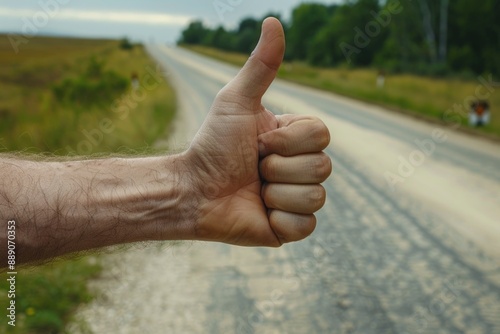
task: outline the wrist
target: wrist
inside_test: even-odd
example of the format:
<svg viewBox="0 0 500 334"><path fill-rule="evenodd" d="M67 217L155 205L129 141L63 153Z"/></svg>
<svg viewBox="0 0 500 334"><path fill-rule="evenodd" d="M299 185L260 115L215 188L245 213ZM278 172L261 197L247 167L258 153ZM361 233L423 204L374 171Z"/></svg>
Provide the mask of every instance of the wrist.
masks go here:
<svg viewBox="0 0 500 334"><path fill-rule="evenodd" d="M109 187L106 183L102 183L101 189L96 189L94 201L99 207L98 211L103 213L106 217L99 217L103 221L107 220L111 221L116 220L117 228L120 232L117 239L122 243L153 240L184 240L193 239L196 210L196 197L193 191L188 162L185 153L170 156L128 160L127 173L128 177L120 178L120 185L116 187Z"/></svg>
<svg viewBox="0 0 500 334"><path fill-rule="evenodd" d="M143 189L146 199L143 203L147 206L142 210L144 219L144 223L148 223L150 226L144 234L147 240L195 240L195 222L197 221L199 196L194 183L192 163L189 158L189 154L185 152L170 156L157 158L158 167L156 170L161 172L154 173L153 180L149 179L144 184L145 188Z"/></svg>

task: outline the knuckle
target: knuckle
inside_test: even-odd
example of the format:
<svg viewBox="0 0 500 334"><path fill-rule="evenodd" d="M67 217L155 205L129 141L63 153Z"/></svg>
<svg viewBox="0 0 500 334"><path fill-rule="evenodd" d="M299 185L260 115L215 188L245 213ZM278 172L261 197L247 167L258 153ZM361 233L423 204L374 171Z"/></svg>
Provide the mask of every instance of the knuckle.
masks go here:
<svg viewBox="0 0 500 334"><path fill-rule="evenodd" d="M328 129L324 123L320 120L318 119L313 123L311 131L311 136L312 138L318 146L322 149L326 148L330 142L330 134Z"/></svg>
<svg viewBox="0 0 500 334"><path fill-rule="evenodd" d="M276 172L278 169L278 162L275 154L273 154L261 160L260 167L261 177L268 181L274 180L276 177Z"/></svg>
<svg viewBox="0 0 500 334"><path fill-rule="evenodd" d="M261 190L261 197L266 207L270 208L274 207L274 203L271 196L270 197L270 193L268 189L268 185L264 185Z"/></svg>
<svg viewBox="0 0 500 334"><path fill-rule="evenodd" d="M294 151L294 148L297 147L297 142L298 140L295 135L292 128L284 128L280 133L278 137L278 145L280 148L279 152L284 156L289 156L293 155Z"/></svg>
<svg viewBox="0 0 500 334"><path fill-rule="evenodd" d="M289 141L290 139L290 135L287 128L279 129L277 131L273 131L269 136L262 136L261 141L270 152L279 154L283 156L287 156L290 151L290 145Z"/></svg>
<svg viewBox="0 0 500 334"><path fill-rule="evenodd" d="M319 180L321 182L325 181L330 175L332 171L332 164L331 160L328 155L324 154L326 153L322 153L318 155L318 157L313 160L313 166L312 166L315 179Z"/></svg>
<svg viewBox="0 0 500 334"><path fill-rule="evenodd" d="M227 85L220 89L219 91L216 95L215 100L217 102L224 102L228 100L229 99L231 99L235 96Z"/></svg>
<svg viewBox="0 0 500 334"><path fill-rule="evenodd" d="M320 185L317 185L310 188L308 196L307 196L310 208L314 211L313 212L318 210L324 205L326 198L326 192L324 188Z"/></svg>
<svg viewBox="0 0 500 334"><path fill-rule="evenodd" d="M268 184L263 184L263 186L261 188L261 198L265 201L267 200L268 194Z"/></svg>

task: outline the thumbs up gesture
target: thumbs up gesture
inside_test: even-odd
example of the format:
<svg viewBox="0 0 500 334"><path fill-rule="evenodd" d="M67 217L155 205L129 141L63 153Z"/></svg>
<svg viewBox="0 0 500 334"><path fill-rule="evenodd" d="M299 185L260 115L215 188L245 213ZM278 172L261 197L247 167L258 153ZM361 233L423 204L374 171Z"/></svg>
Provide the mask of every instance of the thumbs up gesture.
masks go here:
<svg viewBox="0 0 500 334"><path fill-rule="evenodd" d="M0 220L7 221L14 217L24 223L22 228L16 228L16 241L22 250L17 260L23 262L51 258L68 253L124 243L151 240L207 240L247 246L277 246L304 238L314 231L316 223L314 213L324 205L326 194L321 184L331 173L331 161L323 152L330 140L328 129L320 120L312 117L292 115L275 115L262 105L261 100L274 79L283 57L285 47L284 32L278 20L270 18L264 21L260 40L257 47L236 77L222 89L217 96L205 121L187 151L177 155L124 159L116 158L60 162L30 162L0 156L0 170L9 177L0 179ZM7 241L7 233L0 234L0 241ZM6 255L2 258L0 253L0 263L7 264Z"/></svg>
<svg viewBox="0 0 500 334"><path fill-rule="evenodd" d="M264 107L261 102L263 96L273 81L283 58L285 47L284 33L280 22L272 17L264 20L260 40L255 50L237 76L219 92L205 121L185 155L191 165L190 180L199 197L193 224L196 239L215 241L247 246L276 246L306 238L314 229L317 222L313 213L324 205L326 194L321 184L331 173L331 160L321 151L329 145L330 136L327 128L318 118L295 115L275 115Z"/></svg>

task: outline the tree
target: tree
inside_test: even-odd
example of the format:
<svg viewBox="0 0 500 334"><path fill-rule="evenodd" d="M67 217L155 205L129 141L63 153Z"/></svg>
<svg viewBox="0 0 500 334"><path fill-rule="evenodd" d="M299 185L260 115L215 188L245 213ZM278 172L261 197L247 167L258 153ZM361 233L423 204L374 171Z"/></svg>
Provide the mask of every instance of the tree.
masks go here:
<svg viewBox="0 0 500 334"><path fill-rule="evenodd" d="M125 37L120 40L120 48L124 50L131 50L135 47L134 46L127 37Z"/></svg>
<svg viewBox="0 0 500 334"><path fill-rule="evenodd" d="M307 51L310 47L311 42L320 29L328 22L328 9L325 5L319 4L301 4L293 10L291 25L288 34L288 39L289 51L294 59L304 60L307 56Z"/></svg>
<svg viewBox="0 0 500 334"><path fill-rule="evenodd" d="M420 7L422 18L422 24L426 41L428 45L430 57L432 62L435 63L438 61L437 54L436 41L434 29L432 23L432 16L431 11L427 2L427 0L418 0L417 2Z"/></svg>
<svg viewBox="0 0 500 334"><path fill-rule="evenodd" d="M374 59L374 65L384 68L390 71L414 71L418 64L428 64L429 60L428 49L422 24L420 7L413 1L406 1L402 3L403 9L399 14L392 16L391 23L387 28L387 36L381 48L377 53ZM400 0L388 0L384 9L388 9L396 3L400 3Z"/></svg>
<svg viewBox="0 0 500 334"><path fill-rule="evenodd" d="M469 70L476 73L482 73L487 72L500 75L500 64L499 60L500 40L500 22L499 18L500 8L500 2L497 0L483 0L479 2L472 2L465 0L455 0L450 3L449 24L449 30L454 33L448 36L448 43L449 47L448 60L450 67L456 71L462 71Z"/></svg>
<svg viewBox="0 0 500 334"><path fill-rule="evenodd" d="M378 33L367 36L366 31L370 25L370 22L376 23L372 13L377 13L380 9L378 0L360 0L355 2L348 2L332 10L333 14L326 23L313 38L310 46L307 50L308 54L308 61L314 65L335 65L344 62L354 65L367 66L371 64L376 53L382 46L387 33L383 28L379 26ZM361 34L365 36L360 38Z"/></svg>
<svg viewBox="0 0 500 334"><path fill-rule="evenodd" d="M230 51L234 51L234 34L228 31L226 31L224 27L220 26L214 30L210 35L211 37L209 41L208 40L208 45L223 50Z"/></svg>
<svg viewBox="0 0 500 334"><path fill-rule="evenodd" d="M242 33L245 31L259 31L260 29L260 22L253 18L249 17L244 19L240 22L238 29L238 33Z"/></svg>
<svg viewBox="0 0 500 334"><path fill-rule="evenodd" d="M258 41L260 34L260 28L261 22L253 18L244 18L240 23L236 34L235 35L236 42L235 45L235 51L247 54L251 52L255 47Z"/></svg>
<svg viewBox="0 0 500 334"><path fill-rule="evenodd" d="M448 22L448 16L449 4L449 0L441 0L440 17L440 37L439 44L440 42L439 51L439 59L441 62L445 62L447 57L447 44Z"/></svg>
<svg viewBox="0 0 500 334"><path fill-rule="evenodd" d="M320 4L304 3L293 9L291 20L288 24L284 21L284 27L288 42L285 58L289 60L307 60L311 65L326 66L335 66L346 61L352 66L374 66L392 71L407 71L425 75L444 75L450 70L458 72L500 74L499 52L500 48L500 0L482 0L478 3L467 0L345 0L344 4L327 6ZM248 54L253 50L258 40L262 19L247 17L241 21L236 29L228 31L222 27L211 29L205 28L200 21L194 21L182 32L181 43L200 44ZM386 12L396 4L404 9L390 16L388 24L380 24L380 29L374 25L382 9ZM279 17L277 13L270 13L264 17L271 16Z"/></svg>
<svg viewBox="0 0 500 334"><path fill-rule="evenodd" d="M202 42L206 37L209 31L209 29L205 28L202 22L200 21L194 21L189 24L189 26L182 32L182 36L179 42L179 43L192 44L201 44Z"/></svg>

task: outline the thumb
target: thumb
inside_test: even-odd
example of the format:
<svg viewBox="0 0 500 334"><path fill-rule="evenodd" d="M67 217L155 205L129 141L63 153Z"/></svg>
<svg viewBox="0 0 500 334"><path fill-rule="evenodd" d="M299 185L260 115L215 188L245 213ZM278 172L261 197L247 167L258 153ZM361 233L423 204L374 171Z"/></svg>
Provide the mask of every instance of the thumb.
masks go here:
<svg viewBox="0 0 500 334"><path fill-rule="evenodd" d="M228 84L228 88L232 91L243 95L246 97L260 100L275 78L277 72L282 62L285 49L285 38L283 29L280 21L275 18L267 18L262 25L262 30L258 45L236 77Z"/></svg>

